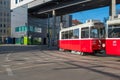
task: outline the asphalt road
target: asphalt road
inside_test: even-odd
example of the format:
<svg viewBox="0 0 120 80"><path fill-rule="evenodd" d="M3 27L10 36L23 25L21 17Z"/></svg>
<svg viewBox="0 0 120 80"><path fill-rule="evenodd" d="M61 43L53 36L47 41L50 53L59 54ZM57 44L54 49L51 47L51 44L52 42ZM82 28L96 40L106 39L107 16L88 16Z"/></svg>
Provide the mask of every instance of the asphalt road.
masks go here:
<svg viewBox="0 0 120 80"><path fill-rule="evenodd" d="M34 46L36 45L29 46L11 45L2 45L4 46L0 46L0 80L120 80L120 57L111 57L93 56L89 55L85 56L75 55L77 54L72 54L69 52L61 52L59 51L55 48L47 48L47 46Z"/></svg>

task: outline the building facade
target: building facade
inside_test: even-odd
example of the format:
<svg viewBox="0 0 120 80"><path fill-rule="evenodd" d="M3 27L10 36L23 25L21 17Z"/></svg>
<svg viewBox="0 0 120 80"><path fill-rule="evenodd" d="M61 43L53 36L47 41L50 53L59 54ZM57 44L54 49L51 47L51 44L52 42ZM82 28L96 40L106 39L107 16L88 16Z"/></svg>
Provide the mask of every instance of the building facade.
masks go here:
<svg viewBox="0 0 120 80"><path fill-rule="evenodd" d="M28 34L34 36L32 37L37 37L42 39L42 43L45 44L50 43L48 42L52 43L52 37L53 33L52 35L53 29L53 25L54 25L53 22L53 18L52 17L50 18L42 19L29 16L28 21L28 25L32 27L37 27L41 28L41 33L36 32L32 33L34 32ZM72 16L70 15L64 15L62 19L63 25L62 27L64 28L72 26ZM61 20L59 15L58 17L57 15L56 19L55 23L56 21L56 24L54 28L55 34L55 41L56 43L59 37L59 32L61 28L60 29L60 25L61 21L59 20Z"/></svg>
<svg viewBox="0 0 120 80"><path fill-rule="evenodd" d="M10 11L10 0L0 0L0 37L5 37L10 36L10 31L11 27L10 29L11 25L10 27L11 23L11 19L10 21L11 16Z"/></svg>
<svg viewBox="0 0 120 80"><path fill-rule="evenodd" d="M11 10L11 2L14 1L14 2L18 0L0 0L0 43L6 43L6 38L9 37L19 37L18 33L15 32L15 27L21 26L25 26L27 23L27 7L28 9L27 5L24 5L22 6Z"/></svg>
<svg viewBox="0 0 120 80"><path fill-rule="evenodd" d="M51 39L52 32L52 28L54 24L53 23L53 18L49 18L49 22L48 24L48 19L44 19L34 18L30 16L28 16L28 5L23 5L16 8L13 6L14 8L11 9L11 4L12 6L11 1L17 2L14 4L17 4L23 1L26 1L24 0L0 0L0 43L5 43L7 37L15 38L16 40L14 41L19 42L20 42L22 37L26 36L26 37L31 39L32 38L42 40L43 45L44 44L48 43L48 35ZM72 17L68 15L64 15L63 18L63 26L64 28L67 27L71 26L72 21ZM56 17L56 22L55 31L56 33L55 37L57 41L59 33L60 27L60 17ZM48 29L49 30L49 34L48 31ZM49 25L49 29L48 28Z"/></svg>

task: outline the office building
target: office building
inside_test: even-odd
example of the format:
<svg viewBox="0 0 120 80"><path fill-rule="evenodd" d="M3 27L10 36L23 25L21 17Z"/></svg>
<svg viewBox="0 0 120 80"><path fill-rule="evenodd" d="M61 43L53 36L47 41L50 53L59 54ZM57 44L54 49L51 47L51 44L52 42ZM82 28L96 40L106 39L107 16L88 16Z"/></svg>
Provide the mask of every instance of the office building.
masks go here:
<svg viewBox="0 0 120 80"><path fill-rule="evenodd" d="M10 8L10 3L9 5L10 1L11 0L0 0L0 37L5 37L10 36L11 28L11 22L10 17L11 19Z"/></svg>
<svg viewBox="0 0 120 80"><path fill-rule="evenodd" d="M53 20L53 18L50 18L49 20L49 24L47 23L48 19L46 18L47 19L42 19L29 16L28 15L28 5L24 5L13 9L11 11L10 6L11 0L0 0L0 34L1 40L0 40L3 44L4 42L5 44L6 38L7 37L15 38L15 41L19 43L20 43L22 37L27 36L29 38L36 38L34 39L39 38L39 39L41 38L43 44L46 43L47 43L48 31L48 25L49 25L50 34L48 35L50 36L52 32ZM63 16L63 27L67 27L71 26L72 20L71 16L67 15ZM56 25L55 29L56 33L56 37L58 40L58 34L60 33L58 33L60 29L60 17L56 17ZM21 0L15 0L16 1L18 2L15 4L19 3L18 1L19 1Z"/></svg>

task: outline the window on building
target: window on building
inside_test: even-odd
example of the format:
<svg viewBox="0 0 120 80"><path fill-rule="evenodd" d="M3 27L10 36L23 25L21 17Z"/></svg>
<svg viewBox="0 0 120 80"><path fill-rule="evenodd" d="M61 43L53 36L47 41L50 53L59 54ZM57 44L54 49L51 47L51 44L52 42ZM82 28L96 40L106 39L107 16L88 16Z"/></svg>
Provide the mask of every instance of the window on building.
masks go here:
<svg viewBox="0 0 120 80"><path fill-rule="evenodd" d="M7 13L7 16L9 16L9 13Z"/></svg>
<svg viewBox="0 0 120 80"><path fill-rule="evenodd" d="M0 12L0 16L2 16L2 12Z"/></svg>
<svg viewBox="0 0 120 80"><path fill-rule="evenodd" d="M6 33L6 30L4 30L4 33Z"/></svg>
<svg viewBox="0 0 120 80"><path fill-rule="evenodd" d="M4 1L4 5L6 5L6 1Z"/></svg>
<svg viewBox="0 0 120 80"><path fill-rule="evenodd" d="M18 0L15 0L16 5L18 2Z"/></svg>
<svg viewBox="0 0 120 80"><path fill-rule="evenodd" d="M6 27L6 24L4 24L4 27Z"/></svg>
<svg viewBox="0 0 120 80"><path fill-rule="evenodd" d="M2 1L0 1L1 6L2 5Z"/></svg>
<svg viewBox="0 0 120 80"><path fill-rule="evenodd" d="M2 34L2 28L0 31Z"/></svg>
<svg viewBox="0 0 120 80"><path fill-rule="evenodd" d="M15 30L15 32L19 32L19 27L16 27Z"/></svg>
<svg viewBox="0 0 120 80"><path fill-rule="evenodd" d="M0 27L2 27L2 24L0 24Z"/></svg>
<svg viewBox="0 0 120 80"><path fill-rule="evenodd" d="M19 2L20 2L24 0L19 0Z"/></svg>

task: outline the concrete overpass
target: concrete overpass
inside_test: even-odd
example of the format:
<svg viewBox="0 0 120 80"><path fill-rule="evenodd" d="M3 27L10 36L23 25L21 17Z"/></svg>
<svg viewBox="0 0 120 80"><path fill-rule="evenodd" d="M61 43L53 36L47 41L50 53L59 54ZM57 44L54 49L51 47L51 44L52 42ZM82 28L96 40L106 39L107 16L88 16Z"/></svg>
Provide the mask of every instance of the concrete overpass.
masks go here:
<svg viewBox="0 0 120 80"><path fill-rule="evenodd" d="M47 17L46 14L43 13L49 13L49 14L51 17L53 13L52 12L54 9L55 11L55 15L58 16L67 14L76 12L81 11L83 11L93 9L102 7L109 6L111 5L111 1L113 0L50 0L46 2L39 5L34 6L36 5L32 6L34 7L29 7L29 15L38 17L43 18ZM116 3L119 4L120 2L120 0L116 0ZM110 12L111 14L111 11Z"/></svg>
<svg viewBox="0 0 120 80"><path fill-rule="evenodd" d="M52 37L51 35L52 42L49 42L53 44L51 45L54 45L56 33L55 29L56 25L56 16L61 16L61 24L60 22L61 26L60 26L62 29L62 23L63 23L62 19L62 15L63 15L76 12L81 11L82 11L98 8L108 6L110 6L110 14L112 17L112 18L116 15L116 11L115 7L116 3L119 4L120 2L120 0L51 0L49 1L44 3L36 6L30 7L29 8L29 15L32 16L40 18L48 18L48 25L49 23L49 17L53 17L53 21L52 32ZM48 34L49 32L49 24L48 26ZM49 41L49 38L48 39Z"/></svg>

